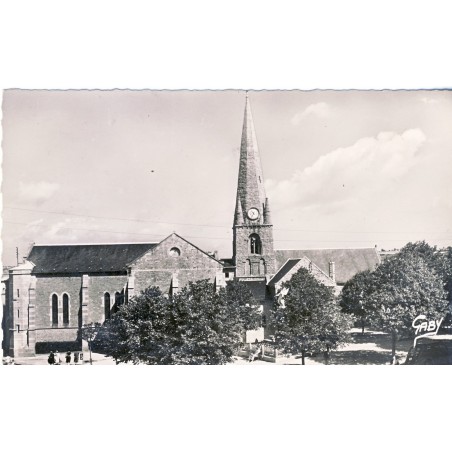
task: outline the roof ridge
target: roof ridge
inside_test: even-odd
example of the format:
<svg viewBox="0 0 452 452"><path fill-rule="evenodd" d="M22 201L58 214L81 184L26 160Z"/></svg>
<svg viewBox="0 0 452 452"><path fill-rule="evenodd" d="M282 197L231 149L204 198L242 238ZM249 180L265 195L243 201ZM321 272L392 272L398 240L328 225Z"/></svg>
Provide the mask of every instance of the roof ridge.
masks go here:
<svg viewBox="0 0 452 452"><path fill-rule="evenodd" d="M36 243L32 246L34 247L43 246L95 246L116 245L155 245L161 242L122 242L116 243L106 242L104 243L85 243L67 244L63 243L59 244L42 244Z"/></svg>
<svg viewBox="0 0 452 452"><path fill-rule="evenodd" d="M278 248L280 249L275 249L275 251L313 251L320 250L324 251L325 250L375 250L375 247L356 247L352 248L310 248L296 249L292 248L290 249L286 249Z"/></svg>

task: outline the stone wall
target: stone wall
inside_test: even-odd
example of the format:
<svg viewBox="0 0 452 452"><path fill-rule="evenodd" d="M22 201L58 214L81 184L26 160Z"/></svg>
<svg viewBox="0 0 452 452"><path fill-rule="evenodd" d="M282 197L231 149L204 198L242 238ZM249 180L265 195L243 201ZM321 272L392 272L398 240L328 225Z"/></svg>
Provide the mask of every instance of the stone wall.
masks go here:
<svg viewBox="0 0 452 452"><path fill-rule="evenodd" d="M105 319L105 315L104 296L107 291L110 295L110 308L114 310L115 296L116 291L120 293L125 289L127 282L127 274L123 275L89 275L89 284L88 321L85 323L96 322L104 323Z"/></svg>
<svg viewBox="0 0 452 452"><path fill-rule="evenodd" d="M202 279L207 279L212 282L215 282L217 272L223 272L223 265L190 243L181 238L175 234L173 234L163 241L156 247L134 262L131 268L131 271L135 278L135 294L138 294L148 286L159 286L164 293L169 293L173 277L177 278L178 287L181 288L188 284L189 281L196 281Z"/></svg>
<svg viewBox="0 0 452 452"><path fill-rule="evenodd" d="M236 269L236 275L237 277L250 275L247 268L247 258L253 263L258 264L261 258L265 261L265 275L273 275L276 271L276 267L273 240L273 227L270 225L256 225L252 226L245 225L243 226L234 226L234 257L237 268ZM252 255L250 252L249 238L252 233L259 235L262 246L262 253L259 255Z"/></svg>

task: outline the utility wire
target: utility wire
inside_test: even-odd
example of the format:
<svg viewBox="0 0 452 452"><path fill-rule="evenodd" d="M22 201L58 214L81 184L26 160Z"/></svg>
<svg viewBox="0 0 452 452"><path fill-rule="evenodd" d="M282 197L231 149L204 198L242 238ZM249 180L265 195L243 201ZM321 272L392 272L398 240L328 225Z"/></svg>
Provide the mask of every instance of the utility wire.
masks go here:
<svg viewBox="0 0 452 452"><path fill-rule="evenodd" d="M145 219L136 219L115 217L111 217L90 215L86 215L74 213L52 211L48 211L31 209L8 206L4 206L4 208L15 210L25 211L39 213L43 213L60 215L73 216L84 218L94 218L112 220L147 223L158 224L178 225L185 226L209 227L212 228L230 228L230 225L197 224L191 223L183 223L160 221ZM298 229L274 228L275 231L311 232L333 233L348 234L447 234L452 231L445 230L447 231L345 231L331 230L309 229Z"/></svg>
<svg viewBox="0 0 452 452"><path fill-rule="evenodd" d="M68 227L64 227L56 226L56 229L63 230L79 230L93 232L112 233L116 234L131 235L137 235L151 237L155 237L155 234L147 233L138 233L122 231L118 231L95 229L84 228ZM274 242L305 242L336 243L340 242L347 243L368 243L372 240L322 240L324 239L312 240L301 239L295 238L297 239L279 239ZM221 240L230 241L232 238L218 237L194 236L184 235L184 237L192 239L198 239ZM7 220L3 223L29 226L29 223L15 222L9 221ZM399 242L401 240L395 239L390 239L385 241L395 242ZM35 225L42 228L45 225ZM446 238L442 240L452 240L451 238ZM164 236L166 234L162 234L160 237ZM161 240L161 238L157 238L156 240Z"/></svg>

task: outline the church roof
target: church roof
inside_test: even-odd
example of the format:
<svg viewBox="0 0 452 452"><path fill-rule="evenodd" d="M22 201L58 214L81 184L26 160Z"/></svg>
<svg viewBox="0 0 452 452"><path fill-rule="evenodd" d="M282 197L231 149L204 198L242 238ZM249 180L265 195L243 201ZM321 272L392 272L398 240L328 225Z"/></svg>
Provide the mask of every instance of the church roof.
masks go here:
<svg viewBox="0 0 452 452"><path fill-rule="evenodd" d="M293 259L288 259L286 263L282 266L269 282L269 285L276 285L293 267L302 259L300 258L297 258Z"/></svg>
<svg viewBox="0 0 452 452"><path fill-rule="evenodd" d="M127 244L98 244L76 245L35 245L31 250L27 259L32 262L35 266L32 273L37 274L54 273L111 272L126 271L128 264L156 246L156 243L131 243Z"/></svg>
<svg viewBox="0 0 452 452"><path fill-rule="evenodd" d="M329 274L329 262L335 262L335 269L336 283L343 284L354 276L356 273L367 270L374 270L376 266L380 263L380 258L375 248L364 248L362 249L318 249L296 250L275 250L276 262L276 268L279 268L285 264L288 259L301 258L305 256L315 264L327 275Z"/></svg>

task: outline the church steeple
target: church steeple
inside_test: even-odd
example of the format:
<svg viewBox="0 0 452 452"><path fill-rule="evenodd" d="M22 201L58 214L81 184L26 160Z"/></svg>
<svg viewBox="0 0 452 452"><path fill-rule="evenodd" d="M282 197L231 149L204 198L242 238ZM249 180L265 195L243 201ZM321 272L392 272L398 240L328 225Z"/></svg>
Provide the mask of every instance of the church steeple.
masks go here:
<svg viewBox="0 0 452 452"><path fill-rule="evenodd" d="M234 220L234 225L242 225L244 222L243 211L241 205L241 201L239 196L237 196L235 213Z"/></svg>
<svg viewBox="0 0 452 452"><path fill-rule="evenodd" d="M250 209L257 209L259 217L258 222L262 224L266 197L265 191L263 174L253 120L249 99L247 93L241 141L240 157L237 196L240 201L240 206L242 210L245 221L249 220L248 215Z"/></svg>
<svg viewBox="0 0 452 452"><path fill-rule="evenodd" d="M275 256L273 246L273 235L268 202L265 191L263 174L260 157L249 99L247 94L246 99L241 141L239 169L237 191L237 198L234 219L233 257L236 267L236 276L255 276L262 277L275 273Z"/></svg>

